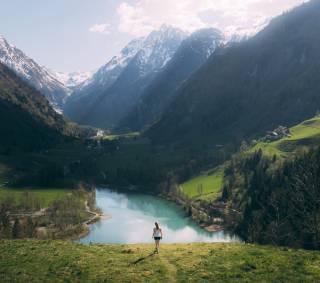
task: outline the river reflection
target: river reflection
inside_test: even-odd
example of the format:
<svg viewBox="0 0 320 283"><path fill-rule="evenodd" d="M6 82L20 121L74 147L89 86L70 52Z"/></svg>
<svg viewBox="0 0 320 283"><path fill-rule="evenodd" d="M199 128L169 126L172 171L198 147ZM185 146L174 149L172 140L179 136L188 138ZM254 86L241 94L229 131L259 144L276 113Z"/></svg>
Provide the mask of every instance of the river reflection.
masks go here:
<svg viewBox="0 0 320 283"><path fill-rule="evenodd" d="M107 214L112 214L112 219L104 219L90 226L90 234L78 241L84 243L145 243L152 242L152 231L155 221L159 222L164 234L163 243L169 243L207 242L230 242L237 241L237 237L234 237L223 231L214 233L210 233L201 228L193 221L185 215L183 209L173 203L148 195L132 193L128 194L124 194L105 189L98 189L96 193L97 205Z"/></svg>

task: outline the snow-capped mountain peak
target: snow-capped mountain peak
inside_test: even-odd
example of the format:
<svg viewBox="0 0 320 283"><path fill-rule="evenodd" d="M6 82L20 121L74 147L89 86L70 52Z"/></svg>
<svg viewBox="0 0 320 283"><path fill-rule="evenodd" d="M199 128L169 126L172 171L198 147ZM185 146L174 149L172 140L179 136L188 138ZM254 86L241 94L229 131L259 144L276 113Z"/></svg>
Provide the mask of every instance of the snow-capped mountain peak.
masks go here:
<svg viewBox="0 0 320 283"><path fill-rule="evenodd" d="M206 58L209 58L215 51L218 46L223 44L224 41L224 37L223 33L219 30L214 28L205 28L194 32L185 40L184 44L189 45L190 48L194 49L197 53L206 54Z"/></svg>
<svg viewBox="0 0 320 283"><path fill-rule="evenodd" d="M45 95L50 102L56 109L62 106L66 98L70 93L71 91L66 87L49 71L45 68L36 63L36 62L25 54L19 49L13 45L8 42L3 36L0 36L0 62L7 66L9 68L25 81Z"/></svg>
<svg viewBox="0 0 320 283"><path fill-rule="evenodd" d="M173 26L163 25L160 29L152 32L146 37L137 55L137 60L139 61L140 73L143 76L151 72L156 72L163 68L171 59L183 40L189 35L178 28L171 27Z"/></svg>
<svg viewBox="0 0 320 283"><path fill-rule="evenodd" d="M133 40L121 51L119 55L113 57L111 61L106 65L106 70L110 71L118 66L123 67L125 67L130 59L131 59L135 56L142 46L143 44L144 38L139 38Z"/></svg>
<svg viewBox="0 0 320 283"><path fill-rule="evenodd" d="M112 85L117 79L125 68L132 62L138 66L140 75L143 76L151 72L157 72L168 63L180 45L182 41L186 38L188 34L179 29L164 24L160 29L152 32L146 37L137 38L131 41L122 49L120 53L112 58L108 63L103 66L90 78L81 85L81 93L88 92L88 89L92 87L97 88L106 88Z"/></svg>
<svg viewBox="0 0 320 283"><path fill-rule="evenodd" d="M160 29L152 32L145 38L139 38L130 42L121 52L98 70L89 81L85 82L82 88L73 95L68 101L65 107L65 112L68 116L76 121L99 127L113 127L123 119L128 112L139 100L145 89L168 63L172 58L180 46L182 42L188 35L179 29L168 26L162 26Z"/></svg>
<svg viewBox="0 0 320 283"><path fill-rule="evenodd" d="M107 87L111 85L118 77L132 59L137 53L140 49L143 43L144 38L138 38L131 41L126 47L122 49L120 53L112 58L109 62L98 69L98 71L93 74L91 74L89 78L79 85L79 87L82 92L86 92L91 86L98 87Z"/></svg>

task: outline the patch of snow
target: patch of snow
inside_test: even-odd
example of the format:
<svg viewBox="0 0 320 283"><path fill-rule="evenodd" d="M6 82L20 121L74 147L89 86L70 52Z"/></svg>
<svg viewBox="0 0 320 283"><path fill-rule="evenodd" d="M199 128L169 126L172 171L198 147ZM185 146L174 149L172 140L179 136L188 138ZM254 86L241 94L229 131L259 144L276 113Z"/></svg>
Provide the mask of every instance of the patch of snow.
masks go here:
<svg viewBox="0 0 320 283"><path fill-rule="evenodd" d="M225 36L226 40L225 42L226 44L231 43L240 42L244 40L246 40L254 36L265 28L270 23L271 19L272 18L269 18L260 23L255 26L248 28L237 28L236 30L228 32L226 32Z"/></svg>

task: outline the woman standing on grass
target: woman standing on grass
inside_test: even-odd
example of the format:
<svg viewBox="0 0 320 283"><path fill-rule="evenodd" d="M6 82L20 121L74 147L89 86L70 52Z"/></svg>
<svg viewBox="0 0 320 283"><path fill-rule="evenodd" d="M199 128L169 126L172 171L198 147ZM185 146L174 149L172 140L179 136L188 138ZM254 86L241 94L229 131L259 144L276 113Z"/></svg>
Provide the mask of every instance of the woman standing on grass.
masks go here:
<svg viewBox="0 0 320 283"><path fill-rule="evenodd" d="M153 237L155 241L155 252L158 253L159 253L160 245L160 240L161 240L163 235L158 223L156 221L155 226L155 228L153 230L153 234L152 238Z"/></svg>

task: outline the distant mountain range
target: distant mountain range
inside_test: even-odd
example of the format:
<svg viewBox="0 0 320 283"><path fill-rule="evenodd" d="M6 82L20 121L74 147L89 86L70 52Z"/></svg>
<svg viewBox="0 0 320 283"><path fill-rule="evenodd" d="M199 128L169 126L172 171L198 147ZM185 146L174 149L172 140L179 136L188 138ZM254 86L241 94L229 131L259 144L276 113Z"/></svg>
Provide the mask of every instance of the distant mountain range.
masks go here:
<svg viewBox="0 0 320 283"><path fill-rule="evenodd" d="M149 127L157 121L174 100L178 94L176 90L190 78L207 60L217 48L221 46L225 40L220 31L213 29L203 29L190 35L178 29L164 25L159 30L151 32L147 37L134 39L117 55L95 72L75 72L68 74L52 71L38 64L19 49L9 43L4 37L0 37L0 62L16 73L19 77L42 93L46 97L57 112L63 113L72 120L82 124L103 128L123 131L132 130L141 130Z"/></svg>
<svg viewBox="0 0 320 283"><path fill-rule="evenodd" d="M313 116L320 107L318 76L320 45L320 5L318 0L312 0L274 19L254 37L238 39L234 37L228 42L220 31L210 28L197 31L190 35L176 28L164 25L159 30L151 32L147 37L134 39L116 56L94 73L77 73L65 74L52 72L40 66L18 49L10 44L1 36L0 41L0 61L14 71L18 76L45 95L56 110L63 111L68 118L81 124L118 131L142 131L155 142L166 143L196 144L202 147L209 147L215 144L237 143L244 139L249 139L281 124L289 126Z"/></svg>
<svg viewBox="0 0 320 283"><path fill-rule="evenodd" d="M108 63L104 65L95 73L87 80L83 82L75 92L73 96L69 98L64 108L67 115L72 119L76 121L81 121L88 111L92 103L99 97L101 93L105 91L115 82L122 72L127 66L134 56L136 55L140 48L142 43L142 39L135 39L128 44L120 53L120 54L112 58Z"/></svg>
<svg viewBox="0 0 320 283"><path fill-rule="evenodd" d="M196 144L202 147L211 147L217 144L225 144L239 142L244 139L256 136L281 124L289 126L314 116L320 107L320 2L315 0L306 3L272 20L266 28L250 39L218 49L200 69L197 73L190 78L174 95L176 98L161 118L146 134L155 142L164 143L187 144Z"/></svg>
<svg viewBox="0 0 320 283"><path fill-rule="evenodd" d="M202 65L222 41L223 37L219 32L213 29L202 30L191 35L170 26L163 25L158 31L154 31L144 38L138 38L132 41L116 56L94 73L90 72L77 72L66 74L52 71L38 64L19 49L8 42L4 37L0 37L0 61L14 72L22 79L45 95L55 110L60 113L64 110L66 115L76 122L106 128L140 129L152 123L159 118L161 114L174 98L174 90L180 86L194 72ZM138 111L143 112L146 107L145 116L141 117Z"/></svg>
<svg viewBox="0 0 320 283"><path fill-rule="evenodd" d="M224 41L222 33L215 29L203 29L190 35L178 29L164 25L157 31L153 32L145 38L138 38L129 43L121 52L102 67L87 81L82 84L80 90L76 92L68 99L63 112L71 119L79 123L103 128L123 130L139 130L155 122L173 100L175 92L212 54Z"/></svg>
<svg viewBox="0 0 320 283"><path fill-rule="evenodd" d="M83 124L87 124L103 128L114 128L127 114L135 105L148 85L167 64L172 58L184 39L188 36L186 33L178 29L164 25L158 31L154 31L145 38L140 38L132 41L123 49L119 55L111 59L112 60L102 67L92 76L91 80L87 81L79 92L74 94L68 101L64 109L67 116L76 121Z"/></svg>

